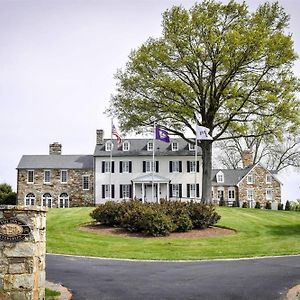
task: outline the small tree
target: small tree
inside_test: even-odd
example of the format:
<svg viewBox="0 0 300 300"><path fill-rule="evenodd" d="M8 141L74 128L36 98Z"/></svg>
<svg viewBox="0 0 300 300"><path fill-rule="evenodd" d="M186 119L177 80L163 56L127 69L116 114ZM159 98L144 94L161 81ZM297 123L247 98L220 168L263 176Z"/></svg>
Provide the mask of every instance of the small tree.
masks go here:
<svg viewBox="0 0 300 300"><path fill-rule="evenodd" d="M260 209L261 207L261 205L259 201L256 201L255 207L256 209Z"/></svg>
<svg viewBox="0 0 300 300"><path fill-rule="evenodd" d="M268 200L268 202L266 202L265 209L271 209L271 204Z"/></svg>
<svg viewBox="0 0 300 300"><path fill-rule="evenodd" d="M0 185L0 206L1 204L8 205L15 205L17 201L17 194L14 192L13 191L11 186L5 183L1 184Z"/></svg>
<svg viewBox="0 0 300 300"><path fill-rule="evenodd" d="M278 210L283 210L283 204L282 203L278 203Z"/></svg>
<svg viewBox="0 0 300 300"><path fill-rule="evenodd" d="M285 206L285 211L290 211L291 209L291 205L289 201L287 199Z"/></svg>

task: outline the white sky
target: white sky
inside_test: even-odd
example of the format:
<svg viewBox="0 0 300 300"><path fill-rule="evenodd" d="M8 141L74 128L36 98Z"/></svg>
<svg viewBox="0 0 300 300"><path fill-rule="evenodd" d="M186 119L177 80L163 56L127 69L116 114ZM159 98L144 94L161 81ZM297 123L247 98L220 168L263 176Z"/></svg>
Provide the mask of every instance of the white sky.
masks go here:
<svg viewBox="0 0 300 300"><path fill-rule="evenodd" d="M110 96L115 90L114 74L118 68L123 68L131 50L137 48L151 36L158 37L161 31L161 13L172 6L181 4L189 9L195 1L185 0L36 0L0 0L0 142L0 183L5 182L16 188L16 168L20 159L23 154L48 154L48 144L56 141L63 144L63 154L92 154L95 146L95 129L104 129L108 137L110 129L110 121L103 113L109 102ZM300 2L296 0L281 0L279 2L291 16L290 31L293 35L296 51L300 54L300 38L297 30L300 26ZM283 183L283 200L300 198L300 174L289 171L279 176ZM251 8L256 8L260 0L248 0L247 2ZM295 65L295 72L300 78L300 61Z"/></svg>

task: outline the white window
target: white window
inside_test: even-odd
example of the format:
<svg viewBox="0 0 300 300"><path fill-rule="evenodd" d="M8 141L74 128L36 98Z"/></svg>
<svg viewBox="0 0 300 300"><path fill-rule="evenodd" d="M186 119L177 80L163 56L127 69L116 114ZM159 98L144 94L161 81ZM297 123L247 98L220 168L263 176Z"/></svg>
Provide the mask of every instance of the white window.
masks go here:
<svg viewBox="0 0 300 300"><path fill-rule="evenodd" d="M235 190L233 189L229 189L228 192L228 199L230 200L234 200L235 198Z"/></svg>
<svg viewBox="0 0 300 300"><path fill-rule="evenodd" d="M268 174L266 176L266 182L267 184L271 184L272 182L272 175Z"/></svg>
<svg viewBox="0 0 300 300"><path fill-rule="evenodd" d="M247 189L247 200L249 201L253 201L254 199L254 189Z"/></svg>
<svg viewBox="0 0 300 300"><path fill-rule="evenodd" d="M111 171L111 165L110 161L105 161L104 164L104 173L110 173Z"/></svg>
<svg viewBox="0 0 300 300"><path fill-rule="evenodd" d="M42 201L42 205L45 207L51 208L52 206L52 195L51 197L50 193L45 193L44 195L43 193Z"/></svg>
<svg viewBox="0 0 300 300"><path fill-rule="evenodd" d="M128 161L122 161L122 173L129 173L130 171L130 166L129 168L130 162Z"/></svg>
<svg viewBox="0 0 300 300"><path fill-rule="evenodd" d="M266 189L266 200L273 200L273 190L271 189Z"/></svg>
<svg viewBox="0 0 300 300"><path fill-rule="evenodd" d="M217 191L217 197L219 200L223 199L224 201L224 189L223 188L219 188Z"/></svg>
<svg viewBox="0 0 300 300"><path fill-rule="evenodd" d="M172 151L178 151L178 142L172 142L171 146L172 144Z"/></svg>
<svg viewBox="0 0 300 300"><path fill-rule="evenodd" d="M26 195L25 200L25 206L34 206L35 204L35 195L32 193L30 193Z"/></svg>
<svg viewBox="0 0 300 300"><path fill-rule="evenodd" d="M34 183L34 171L32 170L28 170L27 173L27 183Z"/></svg>
<svg viewBox="0 0 300 300"><path fill-rule="evenodd" d="M180 188L179 184L172 184L172 197L179 198L180 196Z"/></svg>
<svg viewBox="0 0 300 300"><path fill-rule="evenodd" d="M122 198L125 199L129 199L130 197L130 185L122 185Z"/></svg>
<svg viewBox="0 0 300 300"><path fill-rule="evenodd" d="M172 161L172 172L179 172L180 171L179 162L180 161Z"/></svg>
<svg viewBox="0 0 300 300"><path fill-rule="evenodd" d="M110 188L109 190L110 185L106 184L105 186L104 184L104 198L106 199L110 199Z"/></svg>
<svg viewBox="0 0 300 300"><path fill-rule="evenodd" d="M68 208L69 206L69 197L67 193L62 193L61 195L60 193L59 200L59 207L62 208Z"/></svg>
<svg viewBox="0 0 300 300"><path fill-rule="evenodd" d="M247 184L253 184L254 180L253 182L253 175L251 174L250 173L247 177Z"/></svg>
<svg viewBox="0 0 300 300"><path fill-rule="evenodd" d="M196 171L196 162L194 161L190 161L189 166L190 169L188 170L192 173L195 173Z"/></svg>
<svg viewBox="0 0 300 300"><path fill-rule="evenodd" d="M147 151L153 151L153 141L149 141L147 145Z"/></svg>
<svg viewBox="0 0 300 300"><path fill-rule="evenodd" d="M190 142L189 147L190 152L191 151L195 151L195 144L191 144Z"/></svg>
<svg viewBox="0 0 300 300"><path fill-rule="evenodd" d="M83 190L89 190L89 175L83 175L82 178L82 184Z"/></svg>
<svg viewBox="0 0 300 300"><path fill-rule="evenodd" d="M223 183L224 181L224 176L223 172L219 171L217 174L216 179L217 179L217 183Z"/></svg>
<svg viewBox="0 0 300 300"><path fill-rule="evenodd" d="M195 184L190 184L190 196L191 198L195 198L196 196L196 188Z"/></svg>
<svg viewBox="0 0 300 300"><path fill-rule="evenodd" d="M60 179L61 183L67 183L68 179L68 174L67 170L61 170Z"/></svg>
<svg viewBox="0 0 300 300"><path fill-rule="evenodd" d="M107 141L105 145L105 151L111 151L113 148L113 143L111 141Z"/></svg>
<svg viewBox="0 0 300 300"><path fill-rule="evenodd" d="M128 141L125 141L123 144L123 151L129 151L130 147L130 145Z"/></svg>
<svg viewBox="0 0 300 300"><path fill-rule="evenodd" d="M153 164L153 161L146 161L146 173L150 173L155 172L155 161Z"/></svg>
<svg viewBox="0 0 300 300"><path fill-rule="evenodd" d="M49 170L44 170L44 183L50 183L51 181L51 171Z"/></svg>

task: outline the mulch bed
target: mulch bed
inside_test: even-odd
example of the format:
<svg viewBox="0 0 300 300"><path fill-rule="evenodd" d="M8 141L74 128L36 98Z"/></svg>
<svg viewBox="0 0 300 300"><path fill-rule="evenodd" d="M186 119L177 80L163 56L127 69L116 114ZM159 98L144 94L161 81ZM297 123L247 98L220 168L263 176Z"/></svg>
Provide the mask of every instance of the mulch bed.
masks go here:
<svg viewBox="0 0 300 300"><path fill-rule="evenodd" d="M102 235L114 235L127 237L150 238L166 238L164 237L154 237L150 236L140 233L133 233L129 232L122 228L114 227L110 227L96 223L87 224L80 226L80 230L90 232L96 233ZM196 229L186 232L174 232L170 234L167 238L175 239L180 238L191 238L212 237L221 236L235 234L234 230L224 228L216 227L210 227L206 229Z"/></svg>

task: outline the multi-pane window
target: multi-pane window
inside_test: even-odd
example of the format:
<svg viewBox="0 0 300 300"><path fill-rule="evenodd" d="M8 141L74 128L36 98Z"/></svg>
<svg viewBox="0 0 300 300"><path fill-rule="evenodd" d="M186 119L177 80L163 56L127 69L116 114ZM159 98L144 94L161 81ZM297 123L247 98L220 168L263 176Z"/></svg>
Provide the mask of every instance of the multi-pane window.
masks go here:
<svg viewBox="0 0 300 300"><path fill-rule="evenodd" d="M252 201L254 200L254 189L247 189L247 200Z"/></svg>
<svg viewBox="0 0 300 300"><path fill-rule="evenodd" d="M180 188L179 184L172 184L172 197L179 198L180 196Z"/></svg>
<svg viewBox="0 0 300 300"><path fill-rule="evenodd" d="M266 176L266 182L267 184L271 184L272 182L272 175L268 174Z"/></svg>
<svg viewBox="0 0 300 300"><path fill-rule="evenodd" d="M126 140L123 144L123 151L129 151L129 142L127 141Z"/></svg>
<svg viewBox="0 0 300 300"><path fill-rule="evenodd" d="M120 186L121 192L121 198L124 199L129 199L130 197L130 193L131 185L127 184L126 185L122 185Z"/></svg>
<svg viewBox="0 0 300 300"><path fill-rule="evenodd" d="M196 162L195 161L191 161L190 160L189 165L190 170L188 170L192 173L195 173L196 171Z"/></svg>
<svg viewBox="0 0 300 300"><path fill-rule="evenodd" d="M82 178L82 182L83 190L89 190L89 175L83 175Z"/></svg>
<svg viewBox="0 0 300 300"><path fill-rule="evenodd" d="M122 164L122 172L125 173L129 173L129 165L130 165L129 161L123 161Z"/></svg>
<svg viewBox="0 0 300 300"><path fill-rule="evenodd" d="M149 151L153 151L153 141L149 141L147 145L147 150Z"/></svg>
<svg viewBox="0 0 300 300"><path fill-rule="evenodd" d="M34 171L32 170L28 170L27 173L27 183L34 183Z"/></svg>
<svg viewBox="0 0 300 300"><path fill-rule="evenodd" d="M150 173L155 172L155 163L152 162L154 161L148 161L144 162L146 163L146 173Z"/></svg>
<svg viewBox="0 0 300 300"><path fill-rule="evenodd" d="M45 193L44 195L43 193L42 201L42 205L45 207L51 208L52 206L52 197L50 193Z"/></svg>
<svg viewBox="0 0 300 300"><path fill-rule="evenodd" d="M217 175L217 182L219 183L223 183L224 181L224 174L221 172L220 171Z"/></svg>
<svg viewBox="0 0 300 300"><path fill-rule="evenodd" d="M190 184L190 196L191 198L195 198L196 196L196 185L194 184Z"/></svg>
<svg viewBox="0 0 300 300"><path fill-rule="evenodd" d="M105 199L113 199L115 196L114 189L115 191L114 186L114 184L108 185L110 184L104 184L106 185L102 185L102 198ZM111 189L111 194L110 191L110 187Z"/></svg>
<svg viewBox="0 0 300 300"><path fill-rule="evenodd" d="M178 142L172 142L172 151L178 151Z"/></svg>
<svg viewBox="0 0 300 300"><path fill-rule="evenodd" d="M114 161L102 161L102 173L114 173Z"/></svg>
<svg viewBox="0 0 300 300"><path fill-rule="evenodd" d="M222 189L218 189L217 192L217 196L219 200L224 199L224 190Z"/></svg>
<svg viewBox="0 0 300 300"><path fill-rule="evenodd" d="M253 182L253 175L251 174L250 173L247 177L247 184L253 184L254 180Z"/></svg>
<svg viewBox="0 0 300 300"><path fill-rule="evenodd" d="M191 151L195 151L195 144L189 144L189 150Z"/></svg>
<svg viewBox="0 0 300 300"><path fill-rule="evenodd" d="M59 207L62 208L68 208L69 206L69 197L67 193L62 193L61 195L60 193L59 200Z"/></svg>
<svg viewBox="0 0 300 300"><path fill-rule="evenodd" d="M273 190L271 189L266 189L266 200L273 200Z"/></svg>
<svg viewBox="0 0 300 300"><path fill-rule="evenodd" d="M172 161L172 172L180 172L180 170L179 161Z"/></svg>
<svg viewBox="0 0 300 300"><path fill-rule="evenodd" d="M104 164L104 172L106 173L110 173L111 171L111 162L109 161L105 161Z"/></svg>
<svg viewBox="0 0 300 300"><path fill-rule="evenodd" d="M111 141L107 141L105 145L105 151L111 151L113 148L113 143Z"/></svg>
<svg viewBox="0 0 300 300"><path fill-rule="evenodd" d="M51 181L51 171L49 170L44 170L44 183L50 183Z"/></svg>
<svg viewBox="0 0 300 300"><path fill-rule="evenodd" d="M67 183L68 178L68 174L67 170L61 170L60 179L61 183Z"/></svg>
<svg viewBox="0 0 300 300"><path fill-rule="evenodd" d="M228 199L230 200L235 199L235 192L232 188L232 190L228 190Z"/></svg>
<svg viewBox="0 0 300 300"><path fill-rule="evenodd" d="M27 206L31 206L35 205L35 195L32 193L30 193L26 195L25 200L25 205Z"/></svg>

